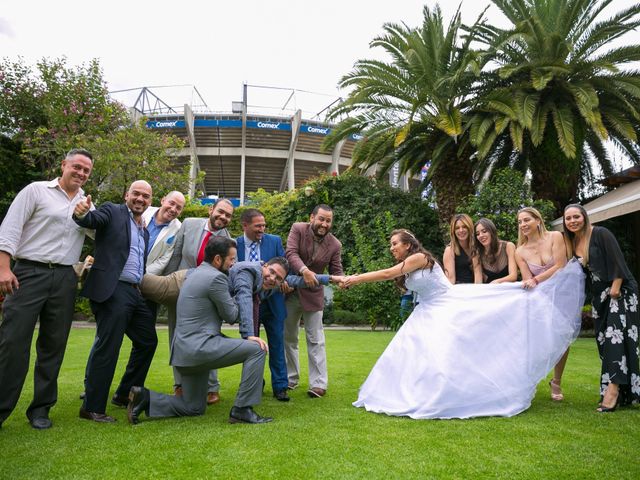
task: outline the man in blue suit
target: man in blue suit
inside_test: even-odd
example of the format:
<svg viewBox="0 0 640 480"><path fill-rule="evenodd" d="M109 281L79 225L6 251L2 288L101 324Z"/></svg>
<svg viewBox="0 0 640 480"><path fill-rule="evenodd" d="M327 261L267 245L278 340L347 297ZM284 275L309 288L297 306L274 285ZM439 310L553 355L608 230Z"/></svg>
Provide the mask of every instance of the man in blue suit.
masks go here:
<svg viewBox="0 0 640 480"><path fill-rule="evenodd" d="M132 183L125 197L125 204L119 205L108 202L89 212L91 201L90 197L76 205L73 218L82 227L95 229L95 260L80 294L90 299L91 307L96 319L96 337L86 367L85 389L86 393L79 417L97 422L115 422L114 418L106 414L106 405L124 334L132 340L131 354L124 374L112 400L115 405L127 407L129 390L135 385L143 386L157 345L154 317L140 291L139 285L145 270L149 235L142 221L142 215L151 202L152 188L146 181L137 181Z"/></svg>
<svg viewBox="0 0 640 480"><path fill-rule="evenodd" d="M288 383L284 349L284 321L286 317L286 312L284 295L280 292L275 292L259 304L259 315L253 317L259 321L254 322L254 335L259 337L259 324L263 323L267 336L269 351L269 366L271 374L272 390L275 398L280 401L289 401L287 390ZM241 222L244 234L236 239L238 261L265 262L275 257L281 257L285 255L282 240L279 236L265 233L266 225L265 218L262 212L252 207L244 211L241 216Z"/></svg>

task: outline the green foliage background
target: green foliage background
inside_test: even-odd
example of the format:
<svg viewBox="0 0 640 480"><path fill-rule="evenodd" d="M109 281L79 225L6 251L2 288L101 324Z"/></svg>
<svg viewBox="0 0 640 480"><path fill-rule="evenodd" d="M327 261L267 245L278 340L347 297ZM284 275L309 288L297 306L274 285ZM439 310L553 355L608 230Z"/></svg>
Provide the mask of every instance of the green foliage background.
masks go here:
<svg viewBox="0 0 640 480"><path fill-rule="evenodd" d="M291 191L271 194L263 190L250 194L247 206L236 208L229 228L233 236L241 236L242 230L239 219L244 209L251 207L260 209L265 215L269 233L279 235L285 245L291 226L294 222L308 221L310 213L317 204L326 203L334 209L334 220L332 232L342 243L342 257L345 273L359 273L393 266L393 260L389 252L389 235L395 228L405 228L412 231L424 246L439 257L443 250L443 242L438 229L438 219L435 210L415 192L405 192L393 188L386 183L350 171L340 176L321 176L306 183L304 187ZM346 314L348 322L367 323L373 326L395 327L399 325L399 292L391 282L359 286L349 291L335 291L335 305L327 315L326 321L340 321L340 312L350 312L354 315ZM188 205L183 212L183 218L190 216L204 217L208 215L208 206Z"/></svg>
<svg viewBox="0 0 640 480"><path fill-rule="evenodd" d="M494 173L491 179L483 183L478 190L477 194L468 197L455 209L459 213L465 213L471 216L474 222L484 217L493 221L497 228L499 237L504 240L516 242L518 234L517 213L521 208L531 206L539 210L549 228L549 222L554 219L554 206L552 202L545 200L534 200L529 184L520 172L510 169L500 169Z"/></svg>

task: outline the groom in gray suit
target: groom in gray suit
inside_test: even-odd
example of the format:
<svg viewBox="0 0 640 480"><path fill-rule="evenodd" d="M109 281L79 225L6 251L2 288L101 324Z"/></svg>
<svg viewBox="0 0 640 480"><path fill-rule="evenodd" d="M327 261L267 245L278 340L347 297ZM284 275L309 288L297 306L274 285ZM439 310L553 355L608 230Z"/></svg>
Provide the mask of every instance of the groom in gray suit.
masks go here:
<svg viewBox="0 0 640 480"><path fill-rule="evenodd" d="M173 253L165 269L163 274L167 275L180 270L194 268L200 265L203 261L205 248L210 238L219 236L232 238L227 228L235 209L229 199L220 199L209 207L209 218L186 218L183 222L175 237ZM219 393L220 386L217 376L217 371L213 369L210 373L207 400L207 404L214 404L220 401ZM168 311L169 343L171 344L173 339L176 321L176 301L169 301L165 303ZM180 374L174 367L174 393L179 397L182 393L182 382Z"/></svg>
<svg viewBox="0 0 640 480"><path fill-rule="evenodd" d="M173 396L157 393L138 386L132 387L129 395L128 416L130 423L137 424L143 411L149 417L193 416L205 414L207 399L207 382L209 370L231 366L239 363L243 364L241 383L229 417L229 423L266 423L273 420L268 417L262 417L253 410L252 406L260 403L262 387L262 377L267 347L262 339L249 335L243 335L244 339L229 338L221 333L222 321L233 323L238 319L238 306L230 295L229 281L226 274L236 260L236 241L222 237L212 237L205 248L203 261L200 266L188 272L178 298L176 330L171 347L170 363L179 370L182 377L183 396Z"/></svg>

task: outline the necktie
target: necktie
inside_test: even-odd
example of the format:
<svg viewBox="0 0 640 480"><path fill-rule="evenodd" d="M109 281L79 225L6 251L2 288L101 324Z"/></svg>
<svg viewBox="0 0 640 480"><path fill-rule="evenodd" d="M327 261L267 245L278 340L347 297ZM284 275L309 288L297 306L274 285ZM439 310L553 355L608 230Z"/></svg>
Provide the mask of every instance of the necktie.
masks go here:
<svg viewBox="0 0 640 480"><path fill-rule="evenodd" d="M205 248L208 242L208 241L212 234L212 232L208 231L206 231L201 245L198 254L196 264L196 266L199 266L202 262L204 258L204 254Z"/></svg>
<svg viewBox="0 0 640 480"><path fill-rule="evenodd" d="M260 323L259 318L260 302L260 298L258 294L259 293L255 293L253 297L253 318L254 336L259 337L260 333Z"/></svg>
<svg viewBox="0 0 640 480"><path fill-rule="evenodd" d="M252 242L250 246L249 257L249 261L251 262L255 262L259 261L257 248L258 246L258 242Z"/></svg>

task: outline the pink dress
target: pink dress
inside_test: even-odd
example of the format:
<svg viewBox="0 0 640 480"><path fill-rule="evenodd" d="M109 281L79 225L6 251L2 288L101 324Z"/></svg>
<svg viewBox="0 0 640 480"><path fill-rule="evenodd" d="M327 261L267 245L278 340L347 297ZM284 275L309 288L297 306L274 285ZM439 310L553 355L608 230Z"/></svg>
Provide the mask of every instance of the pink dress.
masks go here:
<svg viewBox="0 0 640 480"><path fill-rule="evenodd" d="M527 262L527 264L533 276L537 276L545 272L551 268L555 263L554 259L552 257L546 264L541 266L539 265Z"/></svg>

